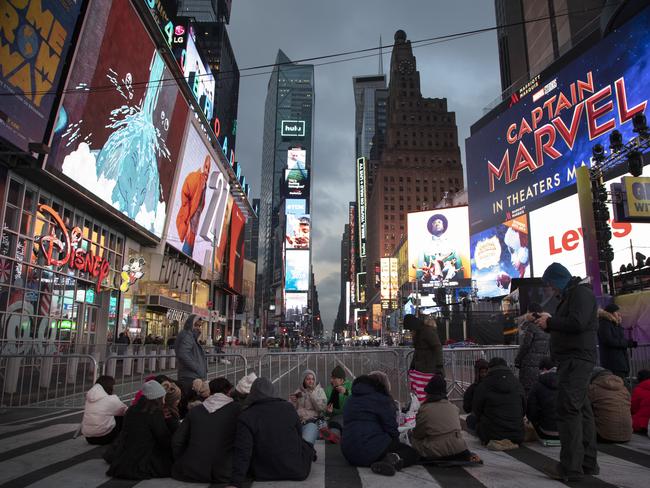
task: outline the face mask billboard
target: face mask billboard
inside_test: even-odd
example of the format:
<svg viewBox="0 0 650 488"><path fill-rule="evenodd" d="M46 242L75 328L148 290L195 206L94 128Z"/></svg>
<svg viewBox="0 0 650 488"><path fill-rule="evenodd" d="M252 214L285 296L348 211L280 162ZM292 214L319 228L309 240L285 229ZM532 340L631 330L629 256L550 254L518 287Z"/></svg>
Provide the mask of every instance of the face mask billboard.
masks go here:
<svg viewBox="0 0 650 488"><path fill-rule="evenodd" d="M309 287L309 273L310 269L309 262L309 251L305 250L287 250L285 253L285 289L287 292L300 291L308 291Z"/></svg>
<svg viewBox="0 0 650 488"><path fill-rule="evenodd" d="M306 150L298 149L288 149L287 165L287 169L291 170L295 169L306 170Z"/></svg>
<svg viewBox="0 0 650 488"><path fill-rule="evenodd" d="M310 249L310 214L304 214L300 215L286 214L286 233L285 233L286 249Z"/></svg>
<svg viewBox="0 0 650 488"><path fill-rule="evenodd" d="M87 16L67 85L69 92L63 96L50 146L51 150L46 162L46 169L65 176L70 184L78 186L108 204L159 238L162 234L168 209L170 193L189 109L175 82L159 82L173 77L130 2L94 1Z"/></svg>

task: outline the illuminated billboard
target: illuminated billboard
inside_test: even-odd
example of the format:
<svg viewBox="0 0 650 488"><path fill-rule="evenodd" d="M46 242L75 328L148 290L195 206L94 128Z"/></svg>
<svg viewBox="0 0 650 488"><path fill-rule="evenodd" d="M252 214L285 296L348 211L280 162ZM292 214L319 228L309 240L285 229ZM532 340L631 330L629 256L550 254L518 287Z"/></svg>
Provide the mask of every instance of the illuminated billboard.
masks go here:
<svg viewBox="0 0 650 488"><path fill-rule="evenodd" d="M307 204L306 206L307 201L304 199L285 199L285 215L303 215L307 213Z"/></svg>
<svg viewBox="0 0 650 488"><path fill-rule="evenodd" d="M289 214L286 217L286 234L285 232L286 249L310 249L310 214L297 215Z"/></svg>
<svg viewBox="0 0 650 488"><path fill-rule="evenodd" d="M523 215L510 220L491 228L472 235L470 243L471 255L471 268L472 278L476 283L479 297L489 297L505 295L509 293L512 278L531 278L530 251L530 234L527 216Z"/></svg>
<svg viewBox="0 0 650 488"><path fill-rule="evenodd" d="M213 115L215 88L215 83L214 78L210 69L202 60L196 47L194 36L194 28L191 24L189 27L189 35L185 35L186 43L179 56L179 61L183 70L184 76L192 92L199 104L207 119L211 120Z"/></svg>
<svg viewBox="0 0 650 488"><path fill-rule="evenodd" d="M308 303L308 293L285 293L285 320L292 321L299 323L301 322L303 315L307 313Z"/></svg>
<svg viewBox="0 0 650 488"><path fill-rule="evenodd" d="M358 233L359 245L359 256L362 258L366 257L366 235L367 231L366 214L366 196L367 198L366 185L367 180L366 173L366 158L357 158L357 188L358 220L358 225L359 229Z"/></svg>
<svg viewBox="0 0 650 488"><path fill-rule="evenodd" d="M19 2L4 1L0 13L0 45L0 101L1 99L0 135L21 149L26 151L30 142L39 143L43 142L48 122L50 118L57 89L83 2L71 2L63 0L30 0Z"/></svg>
<svg viewBox="0 0 650 488"><path fill-rule="evenodd" d="M287 250L285 253L285 290L289 292L296 291L308 291L309 288L310 274L309 251L305 250Z"/></svg>
<svg viewBox="0 0 650 488"><path fill-rule="evenodd" d="M285 170L285 178L284 182L285 194L288 198L309 198L309 171L304 169L292 169L290 170Z"/></svg>
<svg viewBox="0 0 650 488"><path fill-rule="evenodd" d="M304 170L306 169L306 150L300 149L289 149L287 157L287 169L291 170L295 169Z"/></svg>
<svg viewBox="0 0 650 488"><path fill-rule="evenodd" d="M229 256L228 275L228 286L237 293L242 293L242 283L244 268L244 246L245 234L244 229L246 221L244 215L237 204L233 204L231 215Z"/></svg>
<svg viewBox="0 0 650 488"><path fill-rule="evenodd" d="M633 137L632 117L646 111L650 90L650 8L646 9L580 56L551 75L543 74L538 85L509 108L497 109L475 125L466 144L470 225L472 234L497 226L510 219L531 212L567 195L558 191L575 192L575 166L589 165L593 146L599 143L608 149L610 133L615 129L621 131L624 142ZM626 172L626 168L619 168L612 176Z"/></svg>
<svg viewBox="0 0 650 488"><path fill-rule="evenodd" d="M185 144L180 160L181 166L178 176L178 181L171 210L171 217L167 232L167 241L170 245L189 256L200 265L210 268L210 261L212 253L212 242L216 238L216 245L219 246L225 221L230 186L227 181L227 175L223 175L205 143L199 131L193 124L189 123Z"/></svg>
<svg viewBox="0 0 650 488"><path fill-rule="evenodd" d="M471 274L469 244L468 211L466 206L422 211L407 214L408 233L408 272L409 281L417 280L421 288L434 288L442 286L455 286L470 278Z"/></svg>
<svg viewBox="0 0 650 488"><path fill-rule="evenodd" d="M188 107L175 81L162 83L158 80L174 78L147 32L130 2L95 1L88 11L67 84L68 93L63 95L50 145L51 150L46 162L46 169L65 176L70 184L78 186L108 204L158 237L162 235L168 209L170 195L188 112ZM97 86L106 87L100 90L88 89Z"/></svg>
<svg viewBox="0 0 650 488"><path fill-rule="evenodd" d="M281 120L281 137L305 137L305 121L299 120Z"/></svg>
<svg viewBox="0 0 650 488"><path fill-rule="evenodd" d="M397 258L381 258L380 263L380 295L381 303L383 308L396 308L397 294L399 289L398 280L398 262Z"/></svg>

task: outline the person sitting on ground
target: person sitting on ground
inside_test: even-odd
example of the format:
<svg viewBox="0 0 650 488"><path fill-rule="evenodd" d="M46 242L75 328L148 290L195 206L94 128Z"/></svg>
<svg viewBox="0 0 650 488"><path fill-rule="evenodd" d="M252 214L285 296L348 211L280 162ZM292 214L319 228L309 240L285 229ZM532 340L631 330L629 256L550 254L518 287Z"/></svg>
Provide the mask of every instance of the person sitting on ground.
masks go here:
<svg viewBox="0 0 650 488"><path fill-rule="evenodd" d="M635 433L647 434L650 420L650 370L644 370L637 372L637 384L632 393L631 402L631 411L633 423L633 429Z"/></svg>
<svg viewBox="0 0 650 488"><path fill-rule="evenodd" d="M100 376L93 387L87 392L84 410L81 425L81 433L89 444L98 445L106 445L111 443L117 436L121 430L123 417L126 412L128 407L120 400L118 396L113 394L113 389L115 382L114 378L110 376Z"/></svg>
<svg viewBox="0 0 650 488"><path fill-rule="evenodd" d="M526 414L529 421L533 426L539 438L549 440L559 440L559 435L557 423L557 414L556 407L558 392L558 384L557 369L549 356L541 360L539 366L539 375L537 383L533 387L528 396Z"/></svg>
<svg viewBox="0 0 650 488"><path fill-rule="evenodd" d="M498 450L514 449L524 441L525 431L524 426L525 398L523 388L503 358L495 357L490 360L488 364L489 368L488 375L477 387L473 399L473 413L477 420L477 432L479 439L491 449Z"/></svg>
<svg viewBox="0 0 650 488"><path fill-rule="evenodd" d="M415 427L411 433L411 444L423 460L430 461L451 461L480 462L480 458L469 451L462 435L458 407L447 399L446 380L440 375L434 375L425 388L427 399L421 406L417 414Z"/></svg>
<svg viewBox="0 0 650 488"><path fill-rule="evenodd" d="M399 441L396 404L390 394L390 384L385 374L380 372L374 372L371 374L359 376L353 382L351 395L344 406L344 427L341 444L342 452L347 461L354 466L369 466L374 473L391 476L403 468L411 465L418 461L419 455L413 448Z"/></svg>
<svg viewBox="0 0 650 488"><path fill-rule="evenodd" d="M620 308L617 304L612 303L606 306L604 310L598 309L598 316L599 321L598 330L599 354L601 367L610 371L627 382L630 369L628 353L628 348L632 348L637 346L636 341L628 340L625 336L625 332L621 324L621 316L618 312Z"/></svg>
<svg viewBox="0 0 650 488"><path fill-rule="evenodd" d="M519 370L519 380L523 387L527 398L537 381L540 361L550 355L550 343L548 334L543 331L534 321L525 320L521 326L522 336L521 343L515 361L515 365ZM538 303L530 303L528 310L529 313L523 317L534 317L544 311Z"/></svg>
<svg viewBox="0 0 650 488"><path fill-rule="evenodd" d="M199 406L190 411L172 439L172 449L175 462L172 468L172 477L178 480L208 483L225 483L230 480L232 469L232 457L235 439L237 420L242 407L240 403L234 402L230 395L233 390L232 384L224 377L210 380L209 385L211 395Z"/></svg>
<svg viewBox="0 0 650 488"><path fill-rule="evenodd" d="M165 390L168 390L169 386L173 381L172 379L165 375L161 374L159 375L150 375L145 377L143 385L149 381L154 380L161 384ZM131 406L136 405L142 396L143 396L142 389L139 389L136 393L131 403Z"/></svg>
<svg viewBox="0 0 650 488"><path fill-rule="evenodd" d="M593 410L598 440L602 442L629 442L632 436L631 399L630 394L622 378L603 368L596 367L593 372L588 391L588 396Z"/></svg>
<svg viewBox="0 0 650 488"><path fill-rule="evenodd" d="M302 435L305 440L311 444L314 445L319 435L318 422L322 417L326 407L326 396L324 390L316 380L316 373L312 370L308 369L303 372L303 379L301 387L292 394L289 399L296 409L302 424Z"/></svg>
<svg viewBox="0 0 650 488"><path fill-rule="evenodd" d="M171 381L167 384L167 388L163 385L166 391L166 394L164 398L163 413L167 426L172 434L176 431L180 424L180 411L179 411L181 399L181 388Z"/></svg>
<svg viewBox="0 0 650 488"><path fill-rule="evenodd" d="M165 389L157 382L152 380L145 383L142 389L143 396L137 404L128 409L124 419L122 434L118 440L120 445L112 450L112 454L109 458L110 466L107 472L108 476L119 478L137 480L164 477L169 477L171 473L172 458L171 451L171 434L167 427L163 414L163 399L166 394Z"/></svg>
<svg viewBox="0 0 650 488"><path fill-rule="evenodd" d="M335 443L339 442L344 422L343 419L343 412L344 406L351 393L352 383L346 379L345 369L338 364L331 372L330 384L326 388L325 392L327 400L326 411L328 419L327 426L321 428L321 434L322 438L329 442Z"/></svg>
<svg viewBox="0 0 650 488"><path fill-rule="evenodd" d="M412 331L414 352L413 357L408 373L410 387L412 392L416 394L420 403L426 401L426 393L424 393L424 388L434 373L441 373L444 377L444 365L442 345L437 330L437 324L435 320L432 316L427 316L423 321L411 313L404 316L404 328Z"/></svg>
<svg viewBox="0 0 650 488"><path fill-rule="evenodd" d="M476 429L476 418L472 413L473 398L478 385L488 375L488 361L479 357L474 364L474 382L468 387L463 396L463 409L465 413L469 414L466 418L466 423L469 430L475 433Z"/></svg>
<svg viewBox="0 0 650 488"><path fill-rule="evenodd" d="M247 401L247 406L238 417L232 465L231 485L240 488L249 474L256 481L304 480L309 476L312 462L315 458L315 449L302 438L302 425L294 407L287 401L277 397L274 386L267 378L257 378L253 383Z"/></svg>
<svg viewBox="0 0 650 488"><path fill-rule="evenodd" d="M241 378L234 389L231 393L231 395L234 401L244 404L250 392L253 382L257 379L257 375L254 373L249 373L249 374Z"/></svg>

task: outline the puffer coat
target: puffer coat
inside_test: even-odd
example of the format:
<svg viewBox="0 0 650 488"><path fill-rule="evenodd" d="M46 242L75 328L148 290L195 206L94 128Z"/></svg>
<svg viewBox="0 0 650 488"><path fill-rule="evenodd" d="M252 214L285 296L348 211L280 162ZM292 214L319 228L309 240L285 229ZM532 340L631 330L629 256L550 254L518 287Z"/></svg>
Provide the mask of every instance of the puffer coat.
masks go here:
<svg viewBox="0 0 650 488"><path fill-rule="evenodd" d="M527 395L538 380L539 373L539 365L541 360L550 355L550 347L549 336L535 324L531 322L525 322L522 326L523 338L514 364L519 368L519 380Z"/></svg>
<svg viewBox="0 0 650 488"><path fill-rule="evenodd" d="M623 379L606 370L599 370L592 378L588 393L594 414L597 433L604 440L616 442L626 442L630 440L632 435L631 399L630 394L625 385Z"/></svg>

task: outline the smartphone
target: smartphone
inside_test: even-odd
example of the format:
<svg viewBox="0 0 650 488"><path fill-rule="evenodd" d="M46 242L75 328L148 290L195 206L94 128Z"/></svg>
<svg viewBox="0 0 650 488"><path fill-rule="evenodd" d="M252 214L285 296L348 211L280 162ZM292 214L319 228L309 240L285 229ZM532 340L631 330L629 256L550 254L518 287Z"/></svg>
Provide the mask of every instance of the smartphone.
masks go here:
<svg viewBox="0 0 650 488"><path fill-rule="evenodd" d="M302 396L302 392L299 391L295 393L295 397L297 398L301 398Z"/></svg>

